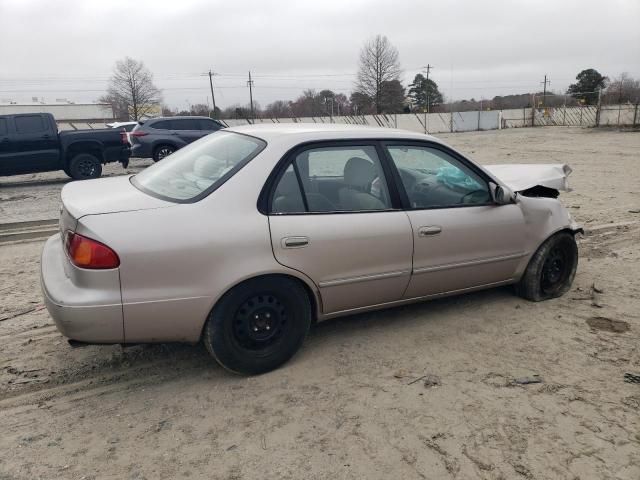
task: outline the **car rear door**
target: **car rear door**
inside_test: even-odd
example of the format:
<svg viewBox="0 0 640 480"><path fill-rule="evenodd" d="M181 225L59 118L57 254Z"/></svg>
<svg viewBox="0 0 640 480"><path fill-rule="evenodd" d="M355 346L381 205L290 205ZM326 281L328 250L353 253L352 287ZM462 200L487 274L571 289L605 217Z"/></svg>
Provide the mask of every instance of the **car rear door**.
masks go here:
<svg viewBox="0 0 640 480"><path fill-rule="evenodd" d="M203 133L200 128L199 119L171 119L173 132L183 141L188 144L202 137Z"/></svg>
<svg viewBox="0 0 640 480"><path fill-rule="evenodd" d="M219 130L223 127L216 122L212 120L208 119L199 119L199 126L201 131L200 136L202 137Z"/></svg>
<svg viewBox="0 0 640 480"><path fill-rule="evenodd" d="M488 179L479 169L455 152L438 144L427 142L386 142L387 154L395 170L394 175L401 187L400 191L412 226L414 246L412 276L405 298L411 298L439 294L509 282L513 279L519 264L525 255L525 220L518 204L498 205L491 200Z"/></svg>
<svg viewBox="0 0 640 480"><path fill-rule="evenodd" d="M412 244L411 226L406 213L399 208L399 199L395 186L387 187L388 167L381 164L379 150L374 143L359 142L324 144L306 145L291 154L278 173L268 196L267 205L273 251L278 262L305 274L318 286L322 300L322 310L326 314L395 301L401 299L410 279Z"/></svg>
<svg viewBox="0 0 640 480"><path fill-rule="evenodd" d="M57 167L60 156L57 133L48 116L40 114L25 114L13 116L13 131L9 133L9 141L14 165L19 171L30 172L51 170Z"/></svg>

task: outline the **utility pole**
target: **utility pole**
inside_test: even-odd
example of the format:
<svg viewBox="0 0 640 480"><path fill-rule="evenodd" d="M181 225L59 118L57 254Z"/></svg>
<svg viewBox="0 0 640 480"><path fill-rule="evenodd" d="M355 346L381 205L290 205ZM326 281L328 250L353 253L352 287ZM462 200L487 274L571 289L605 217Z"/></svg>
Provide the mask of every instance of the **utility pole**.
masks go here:
<svg viewBox="0 0 640 480"><path fill-rule="evenodd" d="M550 80L547 80L547 75L545 74L544 78L544 82L539 82L544 85L543 90L543 98L542 103L543 109L546 105L546 93L547 85L551 83Z"/></svg>
<svg viewBox="0 0 640 480"><path fill-rule="evenodd" d="M252 87L254 82L252 81L251 77L251 73L249 70L249 79L247 83L249 87L250 95L250 106L252 119L256 118L255 117L253 101L252 92Z"/></svg>
<svg viewBox="0 0 640 480"><path fill-rule="evenodd" d="M430 70L434 68L434 67L429 64L426 65L428 66L422 67L426 69L426 85L427 101L426 110L428 114L429 112L430 103L429 98L429 82L428 84L429 78Z"/></svg>
<svg viewBox="0 0 640 480"><path fill-rule="evenodd" d="M623 85L623 78L621 78L619 84L618 106L618 119L617 123L619 127L620 124L621 108L622 95ZM599 94L599 98L600 100L600 96L601 88L598 89Z"/></svg>
<svg viewBox="0 0 640 480"><path fill-rule="evenodd" d="M213 108L211 118L215 117L215 112L216 108L214 92L213 85L213 81L212 79L214 74L210 69L208 73L210 82L212 101Z"/></svg>
<svg viewBox="0 0 640 480"><path fill-rule="evenodd" d="M327 110L330 115L331 123L333 123L334 109L333 101L333 97L324 97L325 109L326 112ZM331 106L330 111L328 111L327 106L328 101L332 102L331 103Z"/></svg>

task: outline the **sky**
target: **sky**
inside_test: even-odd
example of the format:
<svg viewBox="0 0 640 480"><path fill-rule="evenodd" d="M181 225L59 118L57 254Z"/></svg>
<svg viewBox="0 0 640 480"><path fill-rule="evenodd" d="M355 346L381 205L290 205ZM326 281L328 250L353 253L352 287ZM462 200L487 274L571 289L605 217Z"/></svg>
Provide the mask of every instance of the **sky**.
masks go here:
<svg viewBox="0 0 640 480"><path fill-rule="evenodd" d="M438 0L315 0L168 0L0 0L0 102L7 100L22 102L38 97L50 102L63 98L77 103L94 101L103 94L115 62L126 56L143 61L153 74L156 85L162 90L164 104L181 110L193 104L212 102L206 71L213 70L216 105L222 108L248 102L247 74L251 70L254 82L254 98L262 107L277 99L293 100L305 89L329 89L348 95L354 87L359 51L365 41L378 34L386 35L399 52L405 86L428 64L434 66L430 74L448 99L476 99L541 90L545 73L551 81L550 90L563 93L581 69L594 68L613 79L624 71L640 79L640 0Z"/></svg>

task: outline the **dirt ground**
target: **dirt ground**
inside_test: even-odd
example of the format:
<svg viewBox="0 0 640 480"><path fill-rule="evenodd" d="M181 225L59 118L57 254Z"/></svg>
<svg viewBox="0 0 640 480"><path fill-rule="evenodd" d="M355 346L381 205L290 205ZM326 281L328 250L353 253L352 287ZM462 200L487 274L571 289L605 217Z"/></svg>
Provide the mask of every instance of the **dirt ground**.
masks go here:
<svg viewBox="0 0 640 480"><path fill-rule="evenodd" d="M180 345L69 347L43 309L37 274L42 241L0 245L0 479L162 479L185 478L232 479L361 479L640 479L640 384L624 382L624 373L640 373L640 133L556 128L541 128L445 135L448 142L482 163L568 163L575 169L571 177L574 191L560 196L575 218L590 229L580 243L581 258L573 289L561 299L539 303L523 301L504 288L325 322L315 327L301 351L287 365L269 374L248 378L233 376L218 367L201 346ZM58 192L64 180L60 174L0 178L0 222L56 217ZM541 382L520 385L513 380L529 378Z"/></svg>

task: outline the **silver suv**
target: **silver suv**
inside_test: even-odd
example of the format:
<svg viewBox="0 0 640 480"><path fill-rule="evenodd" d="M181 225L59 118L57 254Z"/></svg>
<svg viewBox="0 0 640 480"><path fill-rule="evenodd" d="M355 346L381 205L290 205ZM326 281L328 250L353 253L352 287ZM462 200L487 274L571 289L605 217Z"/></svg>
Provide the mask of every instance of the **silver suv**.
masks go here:
<svg viewBox="0 0 640 480"><path fill-rule="evenodd" d="M132 157L143 158L151 158L155 161L158 161L190 143L224 127L221 123L207 117L189 116L177 116L175 117L160 117L138 122L137 126L129 133L129 138L132 145Z"/></svg>

